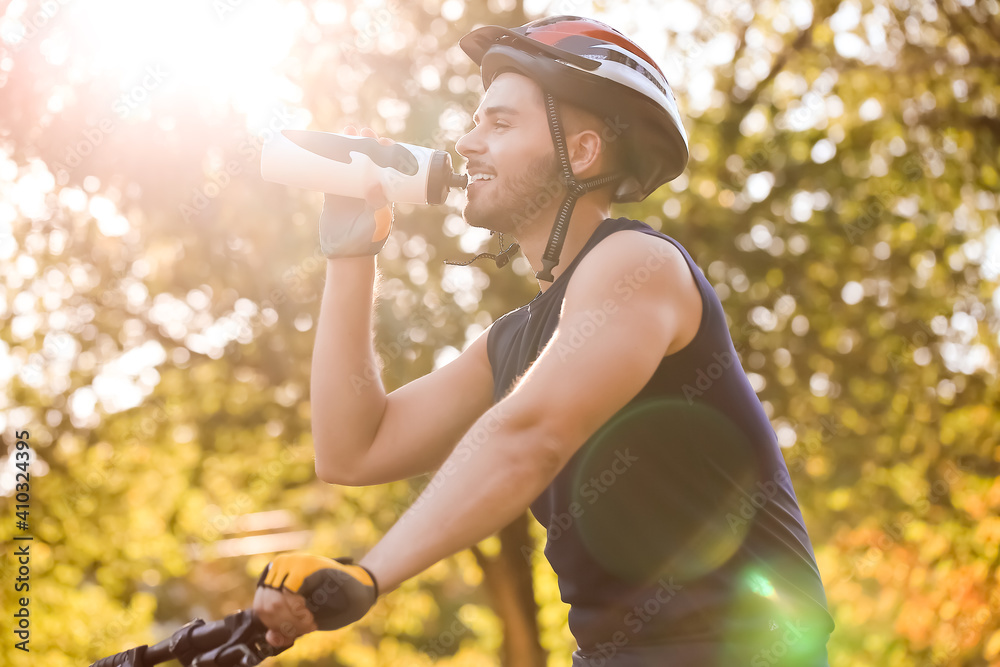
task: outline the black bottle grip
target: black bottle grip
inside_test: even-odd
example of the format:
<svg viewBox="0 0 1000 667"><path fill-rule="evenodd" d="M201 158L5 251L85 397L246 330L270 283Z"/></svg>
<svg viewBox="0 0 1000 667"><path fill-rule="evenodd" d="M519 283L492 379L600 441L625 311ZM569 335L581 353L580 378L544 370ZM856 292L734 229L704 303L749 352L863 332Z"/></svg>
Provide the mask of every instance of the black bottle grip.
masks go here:
<svg viewBox="0 0 1000 667"><path fill-rule="evenodd" d="M350 152L360 152L370 158L379 167L394 169L408 176L412 176L418 174L419 164L417 158L403 145L396 143L386 145L371 137L352 137L330 133L301 130L281 130L284 136L301 148L324 158L350 165L352 160Z"/></svg>

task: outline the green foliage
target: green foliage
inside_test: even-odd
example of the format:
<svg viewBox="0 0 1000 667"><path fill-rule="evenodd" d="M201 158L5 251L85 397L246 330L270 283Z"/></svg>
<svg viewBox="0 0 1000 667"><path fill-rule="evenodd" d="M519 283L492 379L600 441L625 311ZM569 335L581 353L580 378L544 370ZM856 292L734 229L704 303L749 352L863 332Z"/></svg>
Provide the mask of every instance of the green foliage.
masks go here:
<svg viewBox="0 0 1000 667"><path fill-rule="evenodd" d="M764 2L730 8L707 3L693 32L675 31L667 18L572 3L572 11L602 17L629 33L644 27L647 47L665 66L686 116L693 157L686 173L645 202L620 209L681 240L717 288L739 353L784 446L838 627L830 644L832 665L996 665L1000 652L997 347L998 209L1000 21L997 2L816 1ZM116 105L132 84L86 60L85 4L62 7L22 41L0 38L0 381L0 424L11 457L15 430L31 432L32 653L16 652L8 635L0 646L3 664L78 665L139 643L158 641L192 617L216 618L251 604L253 580L274 551L291 547L335 555L364 553L413 500L422 480L361 489L326 486L314 475L308 399L312 330L325 271L316 244L317 195L260 183L245 104L215 100L176 73L124 117ZM354 121L404 141L453 149L481 95L475 68L453 45L476 23L517 25L527 20L520 3L424 3L279 5L302 20L281 73L297 89L316 129L335 130ZM377 333L387 390L427 373L446 348L460 349L493 320L536 293L523 259L511 271L445 267L440 260L465 258L475 241L453 209L399 206L394 232L381 257L382 284ZM305 637L275 665L494 665L503 635L474 557L463 552L387 597L355 628ZM531 555L542 643L553 667L568 665L573 644L553 576L539 550ZM14 533L9 459L4 458L1 535L8 546ZM219 35L260 7L235 3L217 15ZM7 545L2 578L4 619L16 604ZM8 6L7 24L28 22L41 5L32 2L20 19ZM75 167L67 157L91 144ZM110 118L114 130L94 134Z"/></svg>

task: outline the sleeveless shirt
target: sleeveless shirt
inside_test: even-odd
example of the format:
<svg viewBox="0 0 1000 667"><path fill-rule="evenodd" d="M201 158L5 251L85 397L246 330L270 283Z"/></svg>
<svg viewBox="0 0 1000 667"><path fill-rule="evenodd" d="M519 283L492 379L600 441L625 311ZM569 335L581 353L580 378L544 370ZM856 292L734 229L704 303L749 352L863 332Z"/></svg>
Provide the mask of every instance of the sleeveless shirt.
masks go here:
<svg viewBox="0 0 1000 667"><path fill-rule="evenodd" d="M833 625L812 547L773 428L742 368L716 291L680 243L640 222L621 218L604 220L563 273L531 302L497 319L488 335L487 350L494 377L494 402L500 401L539 355L556 329L566 289L580 260L610 234L629 229L665 239L680 250L696 282L702 301L702 316L694 339L682 349L663 358L649 381L632 400L585 443L531 505L532 514L547 530L545 554L558 577L561 598L570 605L569 626L579 645L573 664L599 666L757 664L827 665L825 644ZM615 294L626 301L656 267L650 263L614 285ZM573 401L573 388L565 386L553 401ZM591 315L594 327L601 326L601 312ZM626 340L621 345L638 345L642 341ZM587 336L585 326L573 335Z"/></svg>

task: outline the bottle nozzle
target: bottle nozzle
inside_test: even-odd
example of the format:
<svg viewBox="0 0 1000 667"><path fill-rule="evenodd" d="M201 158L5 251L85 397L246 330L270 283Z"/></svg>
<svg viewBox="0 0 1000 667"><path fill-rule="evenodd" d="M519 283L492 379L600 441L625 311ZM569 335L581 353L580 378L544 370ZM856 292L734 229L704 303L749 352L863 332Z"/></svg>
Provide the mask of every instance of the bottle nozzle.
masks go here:
<svg viewBox="0 0 1000 667"><path fill-rule="evenodd" d="M450 153L436 149L431 156L428 167L427 186L427 204L442 204L446 200L450 188L466 188L468 184L468 175L453 173Z"/></svg>

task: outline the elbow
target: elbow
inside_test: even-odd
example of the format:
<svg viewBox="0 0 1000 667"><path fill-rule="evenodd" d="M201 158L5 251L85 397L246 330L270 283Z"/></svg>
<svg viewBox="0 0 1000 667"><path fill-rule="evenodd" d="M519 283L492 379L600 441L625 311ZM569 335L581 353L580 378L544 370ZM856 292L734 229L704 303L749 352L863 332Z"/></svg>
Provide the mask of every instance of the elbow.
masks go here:
<svg viewBox="0 0 1000 667"><path fill-rule="evenodd" d="M367 486L368 484L362 476L357 472L357 467L333 462L322 464L318 458L315 467L316 473L318 478L325 483L333 485L348 486Z"/></svg>
<svg viewBox="0 0 1000 667"><path fill-rule="evenodd" d="M366 470L366 461L374 445L378 429L351 431L341 428L321 428L314 419L312 432L315 455L315 469L317 477L325 483L346 486L366 486L372 484L371 477Z"/></svg>
<svg viewBox="0 0 1000 667"><path fill-rule="evenodd" d="M331 447L329 442L316 441L315 446L315 471L318 478L325 483L333 485L350 486L363 486L368 485L363 473L362 460L357 458L344 455L342 448Z"/></svg>
<svg viewBox="0 0 1000 667"><path fill-rule="evenodd" d="M338 470L328 464L322 464L318 456L315 461L315 468L316 476L323 482L327 484L345 485L342 476Z"/></svg>

